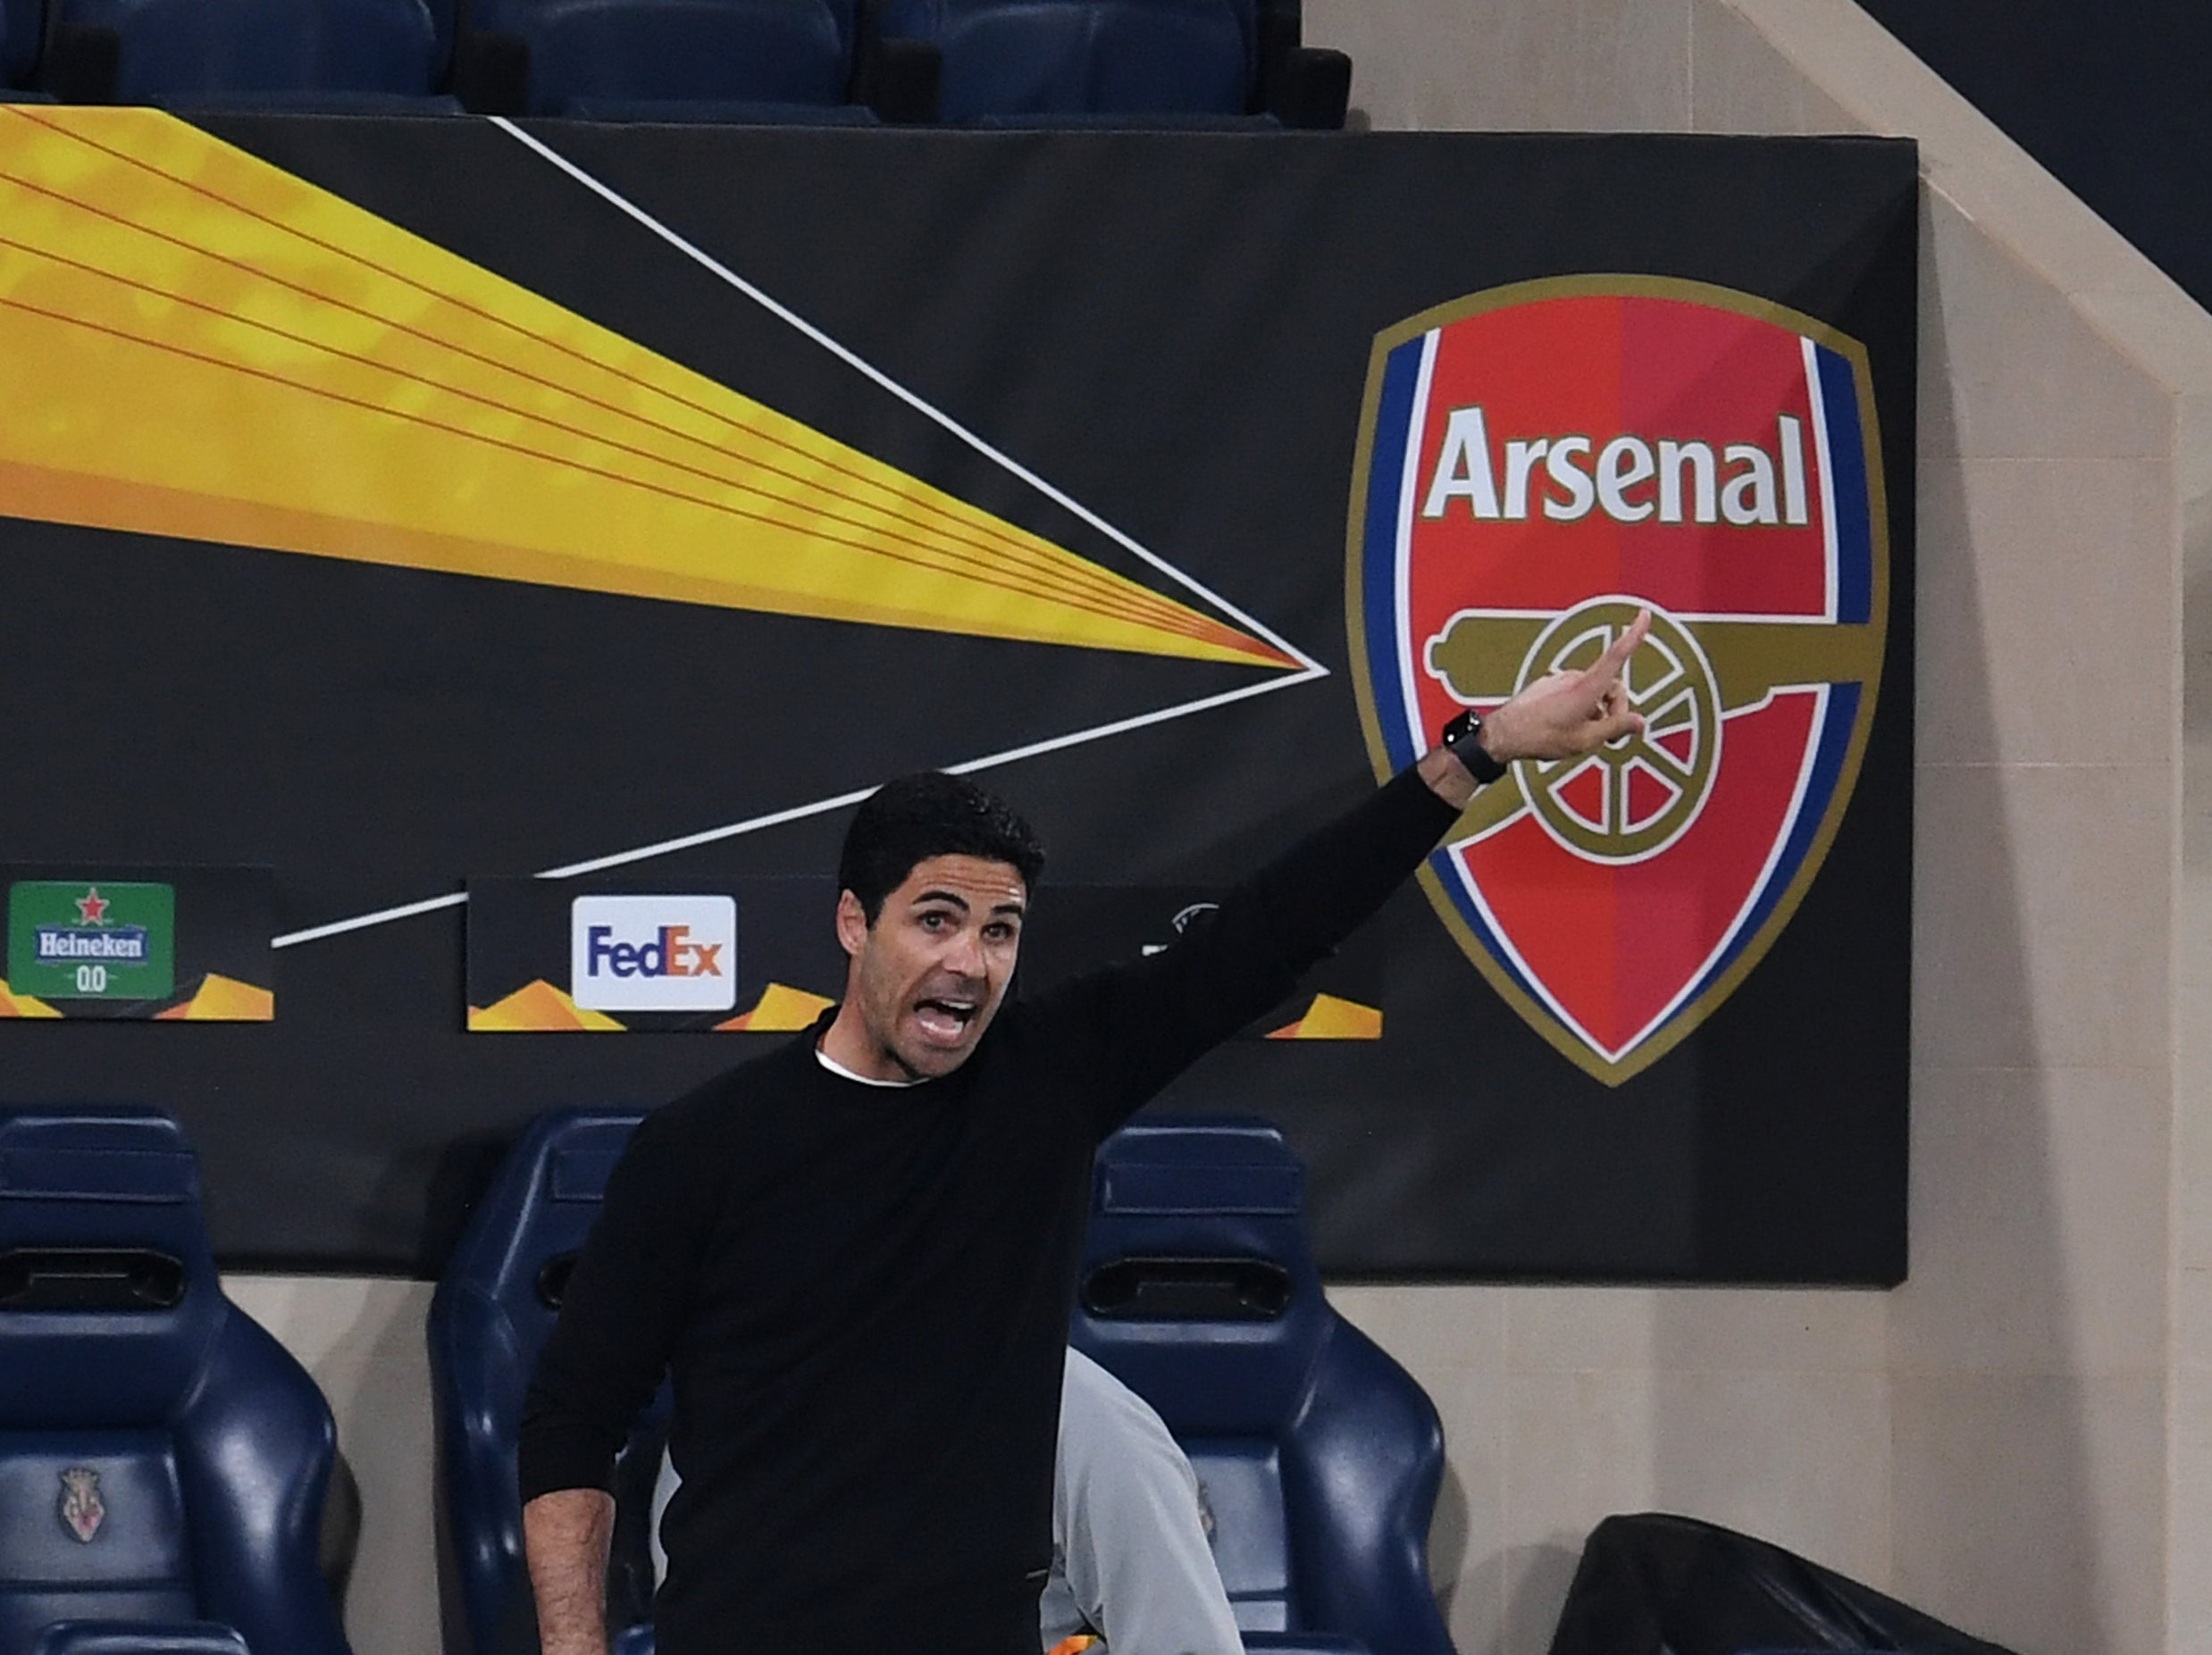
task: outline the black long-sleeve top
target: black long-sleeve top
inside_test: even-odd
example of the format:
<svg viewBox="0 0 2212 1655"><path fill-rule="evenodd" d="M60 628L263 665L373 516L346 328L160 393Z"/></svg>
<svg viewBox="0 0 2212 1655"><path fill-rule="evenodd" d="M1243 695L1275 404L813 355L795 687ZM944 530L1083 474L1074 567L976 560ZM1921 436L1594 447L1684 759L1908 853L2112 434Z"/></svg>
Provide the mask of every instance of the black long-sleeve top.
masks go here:
<svg viewBox="0 0 2212 1655"><path fill-rule="evenodd" d="M616 1169L524 1403L520 1445L521 1495L610 1485L613 1458L666 1367L674 1381L670 1451L683 1482L663 1522L670 1569L655 1612L662 1655L842 1655L895 1647L946 1655L1035 1655L1037 1592L1047 1571L1058 1397L1094 1146L1181 1069L1291 991L1297 976L1370 914L1436 843L1456 813L1409 771L1228 893L1169 949L1004 1007L959 1070L909 1088L873 1087L826 1071L815 1056L823 1025L658 1110L641 1124Z"/></svg>

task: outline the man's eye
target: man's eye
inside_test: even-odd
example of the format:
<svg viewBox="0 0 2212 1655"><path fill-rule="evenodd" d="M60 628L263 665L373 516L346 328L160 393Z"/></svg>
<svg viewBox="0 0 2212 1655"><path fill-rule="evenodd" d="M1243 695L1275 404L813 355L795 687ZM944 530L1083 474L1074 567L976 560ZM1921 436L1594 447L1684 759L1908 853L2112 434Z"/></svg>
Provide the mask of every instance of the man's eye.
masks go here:
<svg viewBox="0 0 2212 1655"><path fill-rule="evenodd" d="M934 930L942 929L949 916L941 911L931 911L919 915L918 924L926 929Z"/></svg>
<svg viewBox="0 0 2212 1655"><path fill-rule="evenodd" d="M993 941L1004 941L1012 939L1016 933L1015 927L1009 922L995 922L986 927L985 934L988 939Z"/></svg>

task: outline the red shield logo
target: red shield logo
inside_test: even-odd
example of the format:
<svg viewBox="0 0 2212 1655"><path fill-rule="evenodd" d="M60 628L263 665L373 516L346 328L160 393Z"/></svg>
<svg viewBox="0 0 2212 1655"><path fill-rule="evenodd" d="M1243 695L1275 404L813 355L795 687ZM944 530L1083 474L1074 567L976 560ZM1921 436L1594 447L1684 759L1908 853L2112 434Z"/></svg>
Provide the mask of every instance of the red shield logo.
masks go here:
<svg viewBox="0 0 2212 1655"><path fill-rule="evenodd" d="M1848 803L1877 698L1889 601L1886 517L1873 403L1864 349L1814 320L1727 288L1647 277L1576 277L1495 289L1412 319L1379 337L1370 364L1350 527L1348 609L1357 692L1378 775L1412 763L1459 710L1490 708L1536 677L1589 663L1646 605L1655 621L1627 677L1646 732L1578 763L1521 766L1481 793L1421 877L1442 919L1484 975L1554 1048L1606 1084L1618 1084L1672 1050L1758 965L1816 873Z"/></svg>

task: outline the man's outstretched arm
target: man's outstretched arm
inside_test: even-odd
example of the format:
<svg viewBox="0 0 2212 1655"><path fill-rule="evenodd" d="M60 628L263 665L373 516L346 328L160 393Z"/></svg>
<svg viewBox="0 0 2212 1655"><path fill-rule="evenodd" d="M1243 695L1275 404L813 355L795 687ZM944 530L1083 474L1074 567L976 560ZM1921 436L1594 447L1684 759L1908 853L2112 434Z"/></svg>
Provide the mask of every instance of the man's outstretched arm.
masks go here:
<svg viewBox="0 0 2212 1655"><path fill-rule="evenodd" d="M605 1575L614 1514L613 1497L598 1489L563 1489L540 1495L526 1504L523 1512L528 1575L534 1594L541 1655L607 1655L605 1625Z"/></svg>
<svg viewBox="0 0 2212 1655"><path fill-rule="evenodd" d="M1442 840L1478 789L1475 777L1449 750L1439 748L1233 888L1167 949L1063 986L1039 1007L1040 1015L1057 1021L1063 1051L1093 1101L1093 1128L1102 1137L1194 1058L1291 992L1299 975L1375 912ZM1622 683L1622 671L1649 628L1644 614L1589 668L1552 675L1525 688L1484 719L1477 740L1498 763L1579 756L1641 728Z"/></svg>

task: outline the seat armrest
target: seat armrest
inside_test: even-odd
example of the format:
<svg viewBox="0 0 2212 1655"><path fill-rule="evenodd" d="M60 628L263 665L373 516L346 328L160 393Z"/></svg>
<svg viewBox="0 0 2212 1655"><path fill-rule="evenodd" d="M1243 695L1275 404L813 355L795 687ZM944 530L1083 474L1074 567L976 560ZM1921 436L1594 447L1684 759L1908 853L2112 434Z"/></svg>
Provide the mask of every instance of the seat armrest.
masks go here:
<svg viewBox="0 0 2212 1655"><path fill-rule="evenodd" d="M460 33L456 41L451 88L466 110L476 113L517 117L530 113L531 90L530 44L524 37L514 33L470 29Z"/></svg>
<svg viewBox="0 0 2212 1655"><path fill-rule="evenodd" d="M1262 69L1262 88L1266 113L1275 115L1286 127L1297 130L1339 130L1344 127L1348 106L1352 64L1346 54L1328 48L1297 46L1281 52Z"/></svg>
<svg viewBox="0 0 2212 1655"><path fill-rule="evenodd" d="M121 43L119 34L112 29L71 22L57 22L53 26L41 57L39 86L66 104L109 104L114 102L120 80Z"/></svg>
<svg viewBox="0 0 2212 1655"><path fill-rule="evenodd" d="M212 1622L135 1623L96 1621L57 1622L43 1629L29 1655L251 1655L242 1635L229 1626Z"/></svg>

